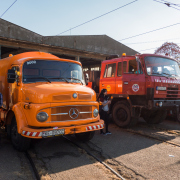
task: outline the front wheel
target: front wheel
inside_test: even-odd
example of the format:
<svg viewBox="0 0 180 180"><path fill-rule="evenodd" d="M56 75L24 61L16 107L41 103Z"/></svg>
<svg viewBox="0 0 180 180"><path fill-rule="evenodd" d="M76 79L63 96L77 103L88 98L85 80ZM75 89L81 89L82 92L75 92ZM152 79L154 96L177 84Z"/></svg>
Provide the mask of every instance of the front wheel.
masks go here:
<svg viewBox="0 0 180 180"><path fill-rule="evenodd" d="M91 131L89 132L79 133L75 134L76 138L80 140L81 141L86 142L90 140L94 137L95 131Z"/></svg>
<svg viewBox="0 0 180 180"><path fill-rule="evenodd" d="M131 120L132 122L130 109L127 103L118 103L116 104L115 104L112 111L113 119L113 120L117 126L118 125L120 127L126 127L131 125Z"/></svg>
<svg viewBox="0 0 180 180"><path fill-rule="evenodd" d="M15 148L16 149L20 151L27 151L25 150L29 149L31 140L30 138L27 138L20 135L17 130L17 125L15 117L12 119L11 126L11 133L10 131L11 139L12 143Z"/></svg>

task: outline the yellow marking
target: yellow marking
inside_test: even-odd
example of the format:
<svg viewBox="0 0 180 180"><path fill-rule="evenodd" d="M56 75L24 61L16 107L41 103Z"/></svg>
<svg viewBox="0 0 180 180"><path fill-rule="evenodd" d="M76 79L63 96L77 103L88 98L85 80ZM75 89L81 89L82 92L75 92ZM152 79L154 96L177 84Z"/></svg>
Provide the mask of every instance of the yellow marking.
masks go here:
<svg viewBox="0 0 180 180"><path fill-rule="evenodd" d="M109 85L108 84L106 88L108 92L111 90L111 86Z"/></svg>

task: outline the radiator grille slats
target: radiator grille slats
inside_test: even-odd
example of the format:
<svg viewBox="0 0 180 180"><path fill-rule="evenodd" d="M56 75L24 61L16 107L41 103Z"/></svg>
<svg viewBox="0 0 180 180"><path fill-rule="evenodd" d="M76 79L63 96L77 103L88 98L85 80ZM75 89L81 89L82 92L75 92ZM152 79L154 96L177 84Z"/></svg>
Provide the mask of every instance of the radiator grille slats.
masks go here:
<svg viewBox="0 0 180 180"><path fill-rule="evenodd" d="M51 120L52 122L57 121L73 121L77 120L84 119L92 118L92 106L63 106L61 107L55 107L51 108ZM73 114L74 112L74 116Z"/></svg>
<svg viewBox="0 0 180 180"><path fill-rule="evenodd" d="M69 101L73 99L74 99L72 94L63 94L59 95L54 95L52 98L53 101L65 101L69 100ZM92 99L92 95L90 94L78 94L78 99L81 100L91 100Z"/></svg>
<svg viewBox="0 0 180 180"><path fill-rule="evenodd" d="M53 97L53 101L60 101L67 100L71 100L71 95L69 94L64 94L62 95L54 95Z"/></svg>
<svg viewBox="0 0 180 180"><path fill-rule="evenodd" d="M179 91L178 87L167 87L167 98L174 98L178 97L178 89Z"/></svg>
<svg viewBox="0 0 180 180"><path fill-rule="evenodd" d="M79 94L78 98L80 99L78 100L91 100L91 95L89 94Z"/></svg>

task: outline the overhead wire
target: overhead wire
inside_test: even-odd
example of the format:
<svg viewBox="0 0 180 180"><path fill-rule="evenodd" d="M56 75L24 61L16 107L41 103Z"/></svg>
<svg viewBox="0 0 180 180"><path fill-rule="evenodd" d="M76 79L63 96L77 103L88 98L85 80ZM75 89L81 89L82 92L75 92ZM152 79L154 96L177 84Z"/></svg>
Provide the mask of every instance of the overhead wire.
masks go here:
<svg viewBox="0 0 180 180"><path fill-rule="evenodd" d="M138 52L149 50L156 49L160 47L155 47L153 48L141 50ZM176 43L178 46L180 43Z"/></svg>
<svg viewBox="0 0 180 180"><path fill-rule="evenodd" d="M178 8L173 7L172 5L180 7L178 4L174 4L170 2L166 1L160 2L162 1L154 0L153 1L161 3L167 5L167 6L175 9L180 11L180 9Z"/></svg>
<svg viewBox="0 0 180 180"><path fill-rule="evenodd" d="M177 25L179 25L180 23L180 22L178 23L177 23L167 26L153 30L143 33L136 35L126 38L119 40L117 41L121 41L125 40L139 36L153 32L164 29L170 27Z"/></svg>
<svg viewBox="0 0 180 180"><path fill-rule="evenodd" d="M180 4L175 4L168 1L162 0L160 1L162 1L167 5L172 5L180 7Z"/></svg>
<svg viewBox="0 0 180 180"><path fill-rule="evenodd" d="M12 5L8 7L10 8L6 9L6 10L0 17L1 19L3 15L15 4L17 0L16 0L11 4Z"/></svg>
<svg viewBox="0 0 180 180"><path fill-rule="evenodd" d="M76 28L88 23L97 19L111 13L122 8L131 4L139 0L135 0L131 2L117 8L106 13L92 19L85 22L74 27L60 33L55 36L57 36L69 31Z"/></svg>
<svg viewBox="0 0 180 180"><path fill-rule="evenodd" d="M146 34L156 31L164 29L170 27L177 25L179 25L180 23L180 22L178 23L176 23L171 25L156 29L143 33L136 35L126 38L119 40L120 41L132 38ZM154 0L154 1L165 4L166 5L170 7L174 8L178 10L180 10L180 9L170 6L173 5L180 7L180 5L178 4L174 4L167 1L161 0L164 2L160 2L156 0ZM142 51L155 49L159 48L157 47L148 49L143 50L139 50ZM128 43L131 44L139 44L137 43ZM155 42L159 42L157 41L152 41ZM147 42L142 42L145 43L149 43Z"/></svg>
<svg viewBox="0 0 180 180"><path fill-rule="evenodd" d="M172 39L161 40L153 41L141 42L129 43L125 43L126 45L133 44L139 44L152 43L160 42L164 41L175 40L180 39L180 38L174 38Z"/></svg>
<svg viewBox="0 0 180 180"><path fill-rule="evenodd" d="M146 49L138 51L141 52L143 51L156 49L159 47L155 47L155 48Z"/></svg>
<svg viewBox="0 0 180 180"><path fill-rule="evenodd" d="M143 33L132 36L119 40L117 41L121 41L125 40L139 36L147 34L153 32L164 29L170 27L177 25L179 25L180 23L180 22L178 23L176 23L171 25L156 29ZM156 0L152 0L158 2L165 4L164 3ZM167 3L169 1L163 1ZM175 5L180 6L177 4L172 4ZM178 10L180 10L179 8Z"/></svg>

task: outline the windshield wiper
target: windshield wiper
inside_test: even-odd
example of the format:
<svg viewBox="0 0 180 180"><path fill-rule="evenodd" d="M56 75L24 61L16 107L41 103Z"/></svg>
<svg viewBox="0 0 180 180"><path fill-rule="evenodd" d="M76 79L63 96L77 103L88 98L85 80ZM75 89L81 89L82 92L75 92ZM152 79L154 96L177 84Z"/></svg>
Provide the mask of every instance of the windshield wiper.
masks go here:
<svg viewBox="0 0 180 180"><path fill-rule="evenodd" d="M80 81L81 84L83 84L83 83L80 79L72 78L65 78L67 79L71 79Z"/></svg>
<svg viewBox="0 0 180 180"><path fill-rule="evenodd" d="M66 78L60 77L56 77L58 78L48 78L51 79L62 79L69 83L69 82Z"/></svg>
<svg viewBox="0 0 180 180"><path fill-rule="evenodd" d="M168 76L169 77L171 77L171 74L166 73L162 72L162 74L164 74Z"/></svg>
<svg viewBox="0 0 180 180"><path fill-rule="evenodd" d="M45 77L28 77L24 79L44 79L50 83L52 82L47 78Z"/></svg>
<svg viewBox="0 0 180 180"><path fill-rule="evenodd" d="M158 73L152 73L152 75L161 75Z"/></svg>

